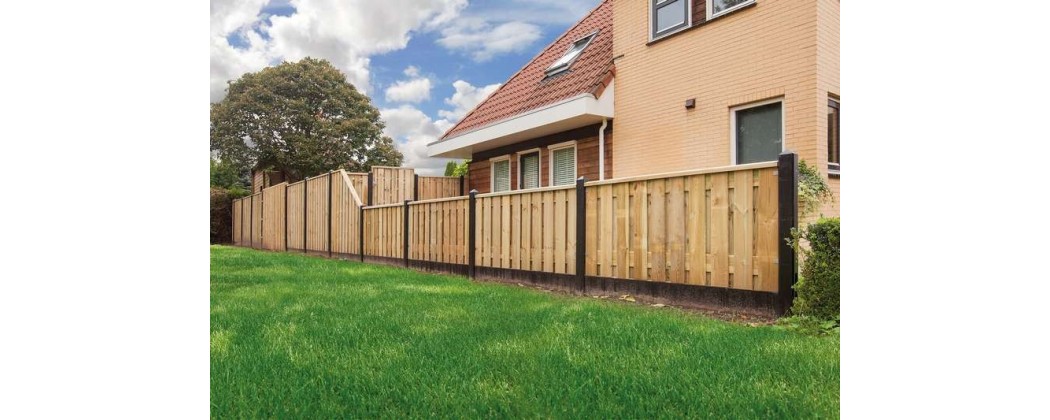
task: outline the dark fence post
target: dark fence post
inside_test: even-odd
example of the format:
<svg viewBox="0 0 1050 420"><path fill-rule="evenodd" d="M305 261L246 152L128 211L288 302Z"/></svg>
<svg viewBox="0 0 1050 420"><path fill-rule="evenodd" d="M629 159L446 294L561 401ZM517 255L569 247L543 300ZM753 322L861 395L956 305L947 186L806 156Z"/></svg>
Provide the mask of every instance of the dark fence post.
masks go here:
<svg viewBox="0 0 1050 420"><path fill-rule="evenodd" d="M308 235L307 212L308 208L307 189L309 177L304 177L303 184L303 245L302 243L304 253L308 253L308 247L307 245Z"/></svg>
<svg viewBox="0 0 1050 420"><path fill-rule="evenodd" d="M576 276L581 291L586 291L585 263L586 251L586 197L585 178L581 176L576 181L576 257Z"/></svg>
<svg viewBox="0 0 1050 420"><path fill-rule="evenodd" d="M365 255L364 246L364 206L359 206L359 247L360 261L364 263L364 253Z"/></svg>
<svg viewBox="0 0 1050 420"><path fill-rule="evenodd" d="M413 197L413 201L418 201L419 199L419 176L418 174L414 174L414 180Z"/></svg>
<svg viewBox="0 0 1050 420"><path fill-rule="evenodd" d="M459 196L463 196L464 195L465 187L464 176L460 174L459 179Z"/></svg>
<svg viewBox="0 0 1050 420"><path fill-rule="evenodd" d="M289 230L288 225L288 209L289 197L288 192L289 184L285 181L285 187L284 194L285 198L284 203L284 221L285 225L284 242L284 251L288 252L288 234Z"/></svg>
<svg viewBox="0 0 1050 420"><path fill-rule="evenodd" d="M792 152L785 152L779 156L777 169L778 173L778 210L779 228L778 283L777 310L778 314L783 315L790 309L794 296L793 286L797 280L797 264L792 232L798 225L798 156Z"/></svg>
<svg viewBox="0 0 1050 420"><path fill-rule="evenodd" d="M332 172L328 172L328 200L327 198L328 205L328 226L327 243L328 257L331 258L333 254L332 251L332 219L333 215L332 212L333 208L332 204L332 197L333 181Z"/></svg>
<svg viewBox="0 0 1050 420"><path fill-rule="evenodd" d="M371 170L368 172L367 181L368 192L366 205L371 206L373 205L374 189L374 180L373 173Z"/></svg>
<svg viewBox="0 0 1050 420"><path fill-rule="evenodd" d="M468 223L468 276L475 279L476 273L476 200L477 190L472 190L469 192Z"/></svg>
<svg viewBox="0 0 1050 420"><path fill-rule="evenodd" d="M409 229L409 206L410 200L404 200L403 209L403 256L404 266L408 268L409 262L409 242L410 238ZM418 174L417 179L418 181Z"/></svg>

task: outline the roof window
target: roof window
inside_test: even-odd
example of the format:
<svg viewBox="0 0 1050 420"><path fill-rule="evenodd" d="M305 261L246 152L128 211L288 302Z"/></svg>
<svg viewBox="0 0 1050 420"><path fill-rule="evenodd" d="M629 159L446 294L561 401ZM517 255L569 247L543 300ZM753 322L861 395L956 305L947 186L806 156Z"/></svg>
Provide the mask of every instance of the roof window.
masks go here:
<svg viewBox="0 0 1050 420"><path fill-rule="evenodd" d="M568 49L561 58L557 60L546 69L546 76L551 76L562 72L568 70L571 65L575 60L589 44L593 40L597 33L596 31L574 42Z"/></svg>

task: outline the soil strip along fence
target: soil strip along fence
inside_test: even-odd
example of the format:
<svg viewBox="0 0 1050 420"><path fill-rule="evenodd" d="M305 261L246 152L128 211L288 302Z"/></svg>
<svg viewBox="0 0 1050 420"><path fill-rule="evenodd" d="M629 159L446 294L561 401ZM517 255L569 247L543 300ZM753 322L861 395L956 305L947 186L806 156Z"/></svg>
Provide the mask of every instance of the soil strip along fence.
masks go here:
<svg viewBox="0 0 1050 420"><path fill-rule="evenodd" d="M786 240L797 223L797 155L785 153L774 162L591 182L578 181L575 185L462 196L462 177L419 177L405 168L377 168L369 174L350 174L340 170L291 184L279 184L233 203L233 241L235 245L271 250L295 251L468 275L474 277L529 283L589 294L633 294L687 306L722 307L748 311L782 313L790 306L796 274L794 250ZM385 203L369 205L367 195Z"/></svg>

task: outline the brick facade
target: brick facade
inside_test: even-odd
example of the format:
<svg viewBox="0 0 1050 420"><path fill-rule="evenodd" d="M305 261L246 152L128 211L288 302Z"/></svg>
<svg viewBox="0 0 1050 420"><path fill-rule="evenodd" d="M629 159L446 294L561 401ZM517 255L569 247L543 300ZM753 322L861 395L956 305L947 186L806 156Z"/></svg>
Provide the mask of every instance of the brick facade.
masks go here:
<svg viewBox="0 0 1050 420"><path fill-rule="evenodd" d="M480 193L487 193L491 191L491 159L510 155L511 179L511 189L518 189L518 153L539 148L540 156L540 187L550 186L550 153L548 146L576 140L577 176L583 176L587 180L597 180L599 168L599 140L598 131L601 125L592 125L584 127L524 141L500 148L474 154L469 168L469 180L467 189L476 189ZM605 134L605 178L612 178L613 146L612 124L611 120Z"/></svg>
<svg viewBox="0 0 1050 420"><path fill-rule="evenodd" d="M617 151L621 156L611 167L618 178L672 171L731 165L730 108L767 99L783 98L785 149L799 153L806 162L827 171L827 99L829 94L838 95L838 0L757 0L753 5L705 22L704 0L694 0L693 27L653 42L649 38L650 1L614 0L614 55L616 59L616 115ZM686 110L684 103L695 98L696 108ZM832 187L837 192L839 180L831 179ZM826 210L837 215L837 205Z"/></svg>

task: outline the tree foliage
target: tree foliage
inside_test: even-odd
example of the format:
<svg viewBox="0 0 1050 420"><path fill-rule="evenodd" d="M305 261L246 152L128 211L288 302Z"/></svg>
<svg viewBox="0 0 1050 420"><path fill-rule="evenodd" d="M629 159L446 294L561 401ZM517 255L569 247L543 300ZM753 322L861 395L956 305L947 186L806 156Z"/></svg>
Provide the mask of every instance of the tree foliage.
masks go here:
<svg viewBox="0 0 1050 420"><path fill-rule="evenodd" d="M210 186L228 190L236 199L249 193L247 174L239 171L237 167L229 163L212 158L210 162Z"/></svg>
<svg viewBox="0 0 1050 420"><path fill-rule="evenodd" d="M396 148L392 139L381 134L384 126L379 113L368 97L358 91L341 72L325 60L306 58L298 62L288 62L253 73L248 73L229 84L226 98L211 106L211 149L217 152L221 161L228 162L241 173L249 173L254 168L281 171L294 180L339 168L355 171L368 171L373 165L400 166L404 157Z"/></svg>
<svg viewBox="0 0 1050 420"><path fill-rule="evenodd" d="M458 163L455 161L449 161L446 165L444 176L465 176L468 174L470 159L462 162Z"/></svg>

